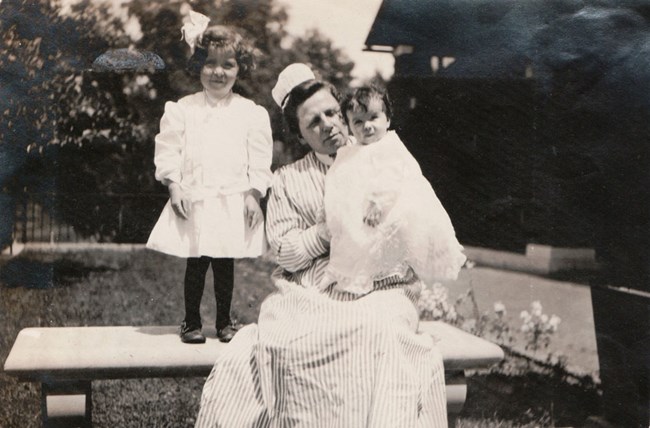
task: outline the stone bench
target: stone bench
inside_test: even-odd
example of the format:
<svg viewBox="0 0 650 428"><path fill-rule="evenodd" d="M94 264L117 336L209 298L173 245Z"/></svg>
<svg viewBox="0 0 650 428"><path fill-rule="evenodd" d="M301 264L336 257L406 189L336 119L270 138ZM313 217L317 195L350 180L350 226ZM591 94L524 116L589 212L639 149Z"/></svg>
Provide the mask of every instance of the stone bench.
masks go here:
<svg viewBox="0 0 650 428"><path fill-rule="evenodd" d="M20 331L4 365L4 371L20 380L41 383L41 414L44 426L91 426L92 391L91 380L169 377L204 377L208 375L219 352L227 345L216 340L212 331L205 344L194 345L182 344L177 333L178 328L173 326L145 327L123 326L105 327L72 327L26 328ZM503 359L503 351L497 345L441 322L421 322L420 331L431 333L438 337L445 365L448 411L451 421L461 411L466 398L465 370L486 368Z"/></svg>

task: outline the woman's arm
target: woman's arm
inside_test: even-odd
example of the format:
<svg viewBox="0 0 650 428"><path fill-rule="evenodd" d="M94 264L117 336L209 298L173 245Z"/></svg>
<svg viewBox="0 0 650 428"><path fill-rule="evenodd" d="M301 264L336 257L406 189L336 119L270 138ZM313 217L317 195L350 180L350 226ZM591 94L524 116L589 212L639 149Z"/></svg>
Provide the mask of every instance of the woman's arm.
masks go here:
<svg viewBox="0 0 650 428"><path fill-rule="evenodd" d="M279 265L290 272L295 272L309 267L316 258L329 252L329 239L324 217L315 224L309 225L287 195L287 186L281 173L276 172L270 192L267 210L267 219L266 226L267 238L276 256Z"/></svg>

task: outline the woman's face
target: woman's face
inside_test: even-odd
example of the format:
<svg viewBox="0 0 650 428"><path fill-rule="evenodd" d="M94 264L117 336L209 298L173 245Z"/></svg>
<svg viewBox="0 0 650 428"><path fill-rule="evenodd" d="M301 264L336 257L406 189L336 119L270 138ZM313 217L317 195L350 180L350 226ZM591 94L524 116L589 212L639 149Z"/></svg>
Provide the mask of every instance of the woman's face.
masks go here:
<svg viewBox="0 0 650 428"><path fill-rule="evenodd" d="M239 71L239 67L233 50L225 48L217 48L209 50L206 61L201 71L201 82L205 90L213 97L218 98L222 98L230 92L237 78Z"/></svg>
<svg viewBox="0 0 650 428"><path fill-rule="evenodd" d="M332 154L336 153L337 149L345 144L348 138L347 128L344 122L338 102L328 89L324 88L317 92L301 104L296 111L302 139L317 153L326 154Z"/></svg>

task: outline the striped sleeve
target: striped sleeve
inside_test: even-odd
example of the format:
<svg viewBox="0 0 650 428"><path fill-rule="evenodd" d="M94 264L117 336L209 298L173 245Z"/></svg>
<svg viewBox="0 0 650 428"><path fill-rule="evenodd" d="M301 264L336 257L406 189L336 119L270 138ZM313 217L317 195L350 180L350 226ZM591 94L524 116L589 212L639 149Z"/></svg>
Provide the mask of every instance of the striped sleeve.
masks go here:
<svg viewBox="0 0 650 428"><path fill-rule="evenodd" d="M268 202L266 228L267 238L277 258L277 263L289 272L296 272L310 267L315 259L329 251L329 241L324 239L326 227L323 221L312 225L308 224L288 195L291 191L291 186L296 184L286 177L281 170L275 173Z"/></svg>

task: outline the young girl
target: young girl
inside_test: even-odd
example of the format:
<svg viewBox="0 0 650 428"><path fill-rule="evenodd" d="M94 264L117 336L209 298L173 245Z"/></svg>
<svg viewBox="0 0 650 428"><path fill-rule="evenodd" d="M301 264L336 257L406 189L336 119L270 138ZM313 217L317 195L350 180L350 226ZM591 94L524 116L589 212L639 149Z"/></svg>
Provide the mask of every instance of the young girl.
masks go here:
<svg viewBox="0 0 650 428"><path fill-rule="evenodd" d="M336 283L336 289L356 294L366 294L396 275L403 278L414 273L426 283L439 280L456 279L459 271L466 259L458 242L451 221L417 163L394 131L389 131L391 113L388 99L384 91L377 88L363 87L358 89L342 103L342 113L358 144L339 149L334 163L326 176L325 199L325 216L331 236L330 249L330 261L322 285Z"/></svg>
<svg viewBox="0 0 650 428"><path fill-rule="evenodd" d="M184 282L185 314L180 333L181 340L186 343L204 343L200 307L207 269L212 267L217 305L216 327L218 339L227 343L236 332L230 325L230 308L233 290L233 258L256 257L262 254L264 242L263 215L259 203L271 181L272 140L269 116L264 108L231 91L237 79L248 76L254 65L254 49L238 33L226 27L209 26L207 17L191 12L192 23L184 25L183 32L193 52L189 65L190 70L199 76L203 91L166 103L158 134L155 139L155 177L169 188L170 198L148 240L147 248L187 259Z"/></svg>

